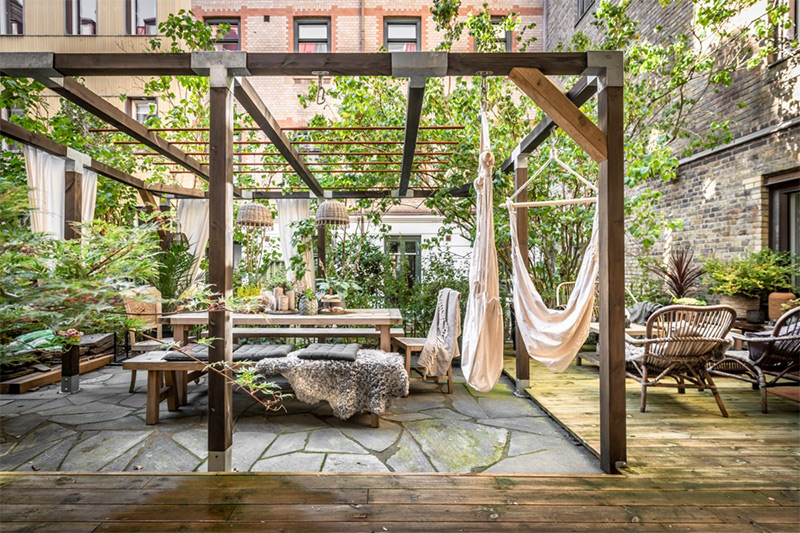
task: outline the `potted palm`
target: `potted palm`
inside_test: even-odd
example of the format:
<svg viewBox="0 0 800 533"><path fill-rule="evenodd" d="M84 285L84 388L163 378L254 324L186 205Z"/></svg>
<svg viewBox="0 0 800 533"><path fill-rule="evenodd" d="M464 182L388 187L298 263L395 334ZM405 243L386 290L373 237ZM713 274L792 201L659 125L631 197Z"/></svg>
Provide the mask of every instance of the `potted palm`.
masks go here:
<svg viewBox="0 0 800 533"><path fill-rule="evenodd" d="M760 296L770 292L775 293L786 292L786 297L791 300L792 277L800 275L800 268L794 258L786 252L776 252L770 249L765 249L757 253L751 252L746 256L728 261L723 261L713 258L704 258L705 281L709 284L709 291L720 296L720 303L729 305L736 310L738 319L746 318L747 311L758 311L760 306ZM780 310L779 303L773 306Z"/></svg>

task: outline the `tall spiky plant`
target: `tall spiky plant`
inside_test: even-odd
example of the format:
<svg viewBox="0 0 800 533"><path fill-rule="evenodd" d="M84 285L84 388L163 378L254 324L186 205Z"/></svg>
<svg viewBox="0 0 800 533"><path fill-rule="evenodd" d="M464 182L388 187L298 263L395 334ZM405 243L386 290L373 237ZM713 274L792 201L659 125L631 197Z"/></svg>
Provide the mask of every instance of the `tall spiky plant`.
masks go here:
<svg viewBox="0 0 800 533"><path fill-rule="evenodd" d="M665 282L667 289L675 299L689 297L693 295L697 292L696 287L699 279L703 273L703 267L694 263L694 253L690 246L674 249L670 253L668 260L665 264L658 264L650 267L647 269Z"/></svg>

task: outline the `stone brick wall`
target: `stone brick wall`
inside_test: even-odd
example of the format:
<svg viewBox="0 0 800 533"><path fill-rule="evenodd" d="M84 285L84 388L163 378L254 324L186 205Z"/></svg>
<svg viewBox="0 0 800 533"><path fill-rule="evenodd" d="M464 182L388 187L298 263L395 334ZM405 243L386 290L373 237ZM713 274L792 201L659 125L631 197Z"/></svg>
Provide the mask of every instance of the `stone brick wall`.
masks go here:
<svg viewBox="0 0 800 533"><path fill-rule="evenodd" d="M340 53L355 52L377 52L384 43L384 19L395 17L420 18L421 50L434 50L441 40L441 32L437 32L430 12L431 0L410 0L399 2L368 0L244 0L238 3L227 0L192 0L192 11L201 19L212 17L235 17L241 20L241 49L256 52L290 52L294 50L294 19L299 18L319 17L331 19L331 51ZM304 110L299 105L296 95L306 92L313 78L307 77L281 78L250 78L277 119L285 126L301 126L321 110L315 104ZM520 15L525 25L535 22L538 28L525 36L535 36L540 50L543 42L543 0L490 1L493 14L503 15L513 12ZM467 52L473 49L472 38L466 35L452 49L458 52ZM480 10L483 3L479 0L464 0L461 11L465 18L469 10ZM514 40L514 51L519 47Z"/></svg>
<svg viewBox="0 0 800 533"><path fill-rule="evenodd" d="M655 256L665 254L674 246L688 243L694 247L696 256L713 256L724 259L742 256L747 250L759 250L769 245L769 219L767 191L764 185L764 175L800 167L800 129L796 126L767 136L719 150L681 164L676 181L668 183L652 182L646 185L663 193L659 208L668 218L681 218L684 224L682 229L665 233L654 249ZM714 117L731 119L731 131L735 140L800 116L800 59L796 55L765 67L737 72L731 87L706 96L692 115L691 129L701 134L707 132ZM692 2L674 2L661 9L654 0L633 0L629 9L633 19L640 21L639 31L643 36L656 41L686 30L692 22L694 6ZM575 0L545 0L545 50L551 50L580 30L596 38L598 31L591 24L593 11L599 1L578 21ZM630 238L626 264L629 283L639 275L636 258L640 251ZM657 24L665 28L660 33L654 32ZM746 16L758 16L761 12L755 11Z"/></svg>

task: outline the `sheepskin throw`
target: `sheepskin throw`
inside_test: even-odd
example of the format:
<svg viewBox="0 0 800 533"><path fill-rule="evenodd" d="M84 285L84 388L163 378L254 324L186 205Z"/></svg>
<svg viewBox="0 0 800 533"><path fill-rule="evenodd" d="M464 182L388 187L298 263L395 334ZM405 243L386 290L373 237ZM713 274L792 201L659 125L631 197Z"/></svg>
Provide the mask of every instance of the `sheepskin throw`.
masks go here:
<svg viewBox="0 0 800 533"><path fill-rule="evenodd" d="M404 365L404 359L395 353L387 353L380 350L369 350L361 349L354 361L304 360L297 357L298 352L294 352L283 358L261 360L257 365L257 372L267 377L281 374L288 380L299 400L306 403L313 404L324 400L330 404L334 415L343 420L363 411L381 415L389 408L392 399L405 396L408 392L408 377Z"/></svg>

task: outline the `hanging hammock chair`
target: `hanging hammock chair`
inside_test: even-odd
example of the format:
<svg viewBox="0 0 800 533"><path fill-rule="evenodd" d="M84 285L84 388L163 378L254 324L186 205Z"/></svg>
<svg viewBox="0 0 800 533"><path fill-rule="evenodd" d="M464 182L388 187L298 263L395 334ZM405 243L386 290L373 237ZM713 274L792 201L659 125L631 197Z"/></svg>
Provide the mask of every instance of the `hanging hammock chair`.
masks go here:
<svg viewBox="0 0 800 533"><path fill-rule="evenodd" d="M508 200L505 205L508 209L511 234L513 301L517 327L529 356L540 362L552 371L559 372L564 371L580 350L589 333L595 294L595 282L598 272L597 248L598 232L598 214L595 210L591 238L586 247L574 288L564 309L548 309L534 284L526 267L526 260L518 246L517 221L517 209L550 205L563 205L595 202L597 198L584 198L536 202L512 203L515 198L554 161L596 191L596 187L559 159L553 146L550 158Z"/></svg>
<svg viewBox="0 0 800 533"><path fill-rule="evenodd" d="M467 383L475 389L482 392L490 391L498 381L503 367L503 324L502 309L499 297L499 279L493 215L492 170L494 159L490 146L488 121L484 104L480 112L481 122L480 149L478 176L474 183L476 194L476 234L470 266L469 278L470 288L463 330L461 367Z"/></svg>

